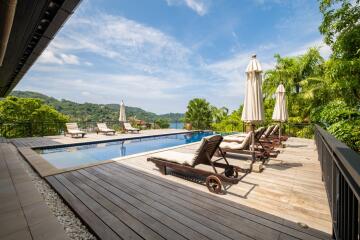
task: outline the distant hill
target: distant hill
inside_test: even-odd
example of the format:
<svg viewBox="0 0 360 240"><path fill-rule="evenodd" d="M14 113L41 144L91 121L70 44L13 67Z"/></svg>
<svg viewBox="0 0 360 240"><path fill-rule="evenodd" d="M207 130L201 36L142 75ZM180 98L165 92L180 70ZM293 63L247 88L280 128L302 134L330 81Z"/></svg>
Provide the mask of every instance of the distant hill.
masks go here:
<svg viewBox="0 0 360 240"><path fill-rule="evenodd" d="M117 121L119 112L119 104L105 104L83 103L81 104L67 100L63 99L59 100L53 97L48 96L40 93L28 91L14 91L10 94L17 97L28 98L35 98L43 100L46 104L51 106L60 112L70 116L73 121ZM131 117L136 116L136 118L150 122L160 118L164 118L169 119L170 122L174 122L185 116L181 113L170 113L166 114L158 115L154 113L146 111L140 108L134 107L126 106L126 113L127 117Z"/></svg>

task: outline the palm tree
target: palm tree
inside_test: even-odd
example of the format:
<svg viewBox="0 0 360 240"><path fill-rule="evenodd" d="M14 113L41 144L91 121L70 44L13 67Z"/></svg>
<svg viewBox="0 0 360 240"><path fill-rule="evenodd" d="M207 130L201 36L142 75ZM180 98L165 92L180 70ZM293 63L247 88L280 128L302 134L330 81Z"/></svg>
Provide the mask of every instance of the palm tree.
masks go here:
<svg viewBox="0 0 360 240"><path fill-rule="evenodd" d="M210 104L204 99L197 98L190 100L187 107L187 111L185 114L185 121L191 123L194 128L197 129L209 129L212 121L212 114Z"/></svg>
<svg viewBox="0 0 360 240"><path fill-rule="evenodd" d="M219 123L220 122L225 118L227 117L229 111L228 108L225 107L217 108L215 106L211 106L211 110L213 118L213 122L215 123Z"/></svg>
<svg viewBox="0 0 360 240"><path fill-rule="evenodd" d="M265 100L268 99L273 99L277 86L281 83L285 86L289 105L289 113L292 115L306 117L310 114L310 109L319 101L318 97L322 96L321 94L316 96L316 98L311 98L311 96L315 96L315 92L318 94L319 89L324 89L324 81L321 77L323 74L323 65L324 61L319 52L318 48L311 48L303 55L292 57L280 57L280 55L275 55L277 62L276 68L265 73L265 79L263 85L263 91Z"/></svg>

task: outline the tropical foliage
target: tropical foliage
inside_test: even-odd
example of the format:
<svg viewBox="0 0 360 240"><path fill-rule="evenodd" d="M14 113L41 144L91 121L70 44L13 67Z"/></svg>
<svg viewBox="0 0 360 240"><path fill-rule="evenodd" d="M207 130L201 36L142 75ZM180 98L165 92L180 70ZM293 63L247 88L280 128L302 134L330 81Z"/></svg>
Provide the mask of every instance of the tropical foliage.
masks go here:
<svg viewBox="0 0 360 240"><path fill-rule="evenodd" d="M8 137L38 136L59 134L64 127L64 123L68 121L69 117L60 113L50 106L44 104L41 100L29 98L27 99L10 96L0 102L0 122L1 126L0 130L1 136Z"/></svg>
<svg viewBox="0 0 360 240"><path fill-rule="evenodd" d="M191 123L193 128L196 129L209 129L213 119L212 110L210 104L204 99L196 98L191 100L190 100L187 107L187 111L185 114L185 120L187 123Z"/></svg>
<svg viewBox="0 0 360 240"><path fill-rule="evenodd" d="M322 0L320 3L320 10L323 15L323 21L319 29L324 36L324 41L332 48L332 55L325 67L325 77L334 82L333 85L336 89L335 95L344 99L347 104L352 106L356 105L359 106L360 98L360 15L360 0L355 0L351 1L347 0Z"/></svg>
<svg viewBox="0 0 360 240"><path fill-rule="evenodd" d="M160 119L156 119L154 123L156 125L153 127L158 128L169 128L170 126L169 120L165 118L158 118Z"/></svg>
<svg viewBox="0 0 360 240"><path fill-rule="evenodd" d="M239 132L243 131L243 123L241 119L242 106L237 110L233 111L231 114L224 116L219 120L221 121L214 121L212 124L213 131L214 130L220 132Z"/></svg>
<svg viewBox="0 0 360 240"><path fill-rule="evenodd" d="M332 54L327 61L320 56L318 48L311 48L304 55L293 57L285 57L275 56L277 63L275 69L266 72L263 87L265 97L265 105L271 105L276 86L281 82L286 86L290 119L289 123L301 123L306 122L318 123L339 139L354 149L360 152L360 131L359 127L360 117L360 13L359 0L354 1L342 0L321 0L320 5L320 10L323 15L323 21L319 29L324 36L324 40L331 48ZM309 131L302 129L298 133L307 135Z"/></svg>

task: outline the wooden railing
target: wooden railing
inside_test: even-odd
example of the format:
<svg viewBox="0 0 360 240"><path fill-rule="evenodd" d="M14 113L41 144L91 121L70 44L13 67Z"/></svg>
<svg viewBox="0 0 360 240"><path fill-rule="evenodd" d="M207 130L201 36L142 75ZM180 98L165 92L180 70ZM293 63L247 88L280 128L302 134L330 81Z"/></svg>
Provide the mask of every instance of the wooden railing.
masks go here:
<svg viewBox="0 0 360 240"><path fill-rule="evenodd" d="M319 160L321 164L323 181L325 185L332 217L333 233L333 239L360 240L360 210L359 206L360 200L360 155L341 142L317 125L315 125L315 139L317 147Z"/></svg>

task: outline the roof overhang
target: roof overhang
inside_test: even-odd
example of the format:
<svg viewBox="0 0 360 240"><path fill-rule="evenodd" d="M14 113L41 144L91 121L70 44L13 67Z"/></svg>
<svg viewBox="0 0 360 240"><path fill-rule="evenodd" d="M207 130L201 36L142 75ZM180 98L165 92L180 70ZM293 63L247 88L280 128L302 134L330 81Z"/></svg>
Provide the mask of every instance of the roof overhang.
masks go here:
<svg viewBox="0 0 360 240"><path fill-rule="evenodd" d="M7 14L0 14L0 27L1 37L5 36L4 39L6 39L6 30L11 27L7 43L2 45L4 52L2 64L0 67L0 97L3 97L10 93L34 63L48 45L65 22L74 11L81 0L42 0L20 1L0 0L0 5L7 6L8 10ZM11 17L12 5L8 3L16 2L15 13Z"/></svg>

